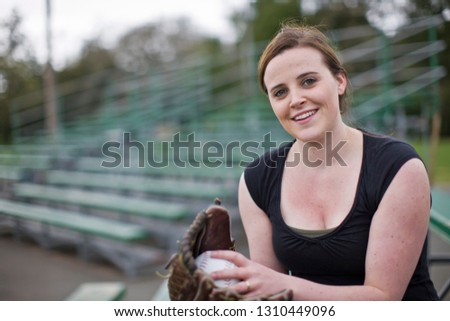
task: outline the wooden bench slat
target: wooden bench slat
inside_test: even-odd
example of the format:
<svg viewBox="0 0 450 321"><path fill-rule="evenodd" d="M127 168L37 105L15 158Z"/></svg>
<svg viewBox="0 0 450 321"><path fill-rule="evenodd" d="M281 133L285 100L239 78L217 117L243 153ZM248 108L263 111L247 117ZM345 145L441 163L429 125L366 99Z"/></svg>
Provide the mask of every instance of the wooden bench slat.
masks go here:
<svg viewBox="0 0 450 321"><path fill-rule="evenodd" d="M430 228L439 235L445 239L450 243L450 193L446 192L439 188L435 187L431 189L432 197L432 207L430 213ZM450 258L449 254L438 254L430 253L429 262L434 264L439 263L447 264L450 262ZM449 277L445 283L438 292L438 295L441 300L444 299L450 289L450 279Z"/></svg>
<svg viewBox="0 0 450 321"><path fill-rule="evenodd" d="M157 168L147 165L143 167L138 166L130 161L130 166L128 167L121 166L113 167L102 166L103 162L108 163L108 158L103 159L99 157L81 157L77 159L76 165L76 169L80 171L95 172L123 173L132 174L146 174L158 176L173 177L182 177L210 179L238 179L243 172L244 168L235 165L231 167L227 167L223 165L218 167L210 167L203 164L199 167L191 167L188 163L186 167L178 167L173 164L169 166Z"/></svg>
<svg viewBox="0 0 450 321"><path fill-rule="evenodd" d="M46 182L52 184L58 184L68 186L75 186L99 188L123 190L145 192L160 195L178 196L188 198L206 198L212 200L217 197L222 198L232 195L235 191L220 185L206 182L176 180L167 178L145 177L132 175L101 173L73 172L61 170L46 171Z"/></svg>
<svg viewBox="0 0 450 321"><path fill-rule="evenodd" d="M17 225L17 232L20 236L24 231L37 240L44 247L66 243L76 245L80 256L87 259L93 255L100 255L121 269L129 276L137 275L141 269L157 264L161 264L167 260L165 251L159 248L146 245L141 242L149 239L151 233L141 226L105 218L89 216L79 213L62 210L31 204L27 204L6 200L0 200L0 215L6 216L21 223ZM36 223L52 227L62 228L63 231L56 229L42 228L29 223Z"/></svg>
<svg viewBox="0 0 450 321"><path fill-rule="evenodd" d="M12 180L16 181L20 179L22 174L23 169L17 166L1 165L0 166L0 179L11 180Z"/></svg>
<svg viewBox="0 0 450 321"><path fill-rule="evenodd" d="M17 166L26 168L41 169L46 169L50 168L52 159L51 155L42 155L30 154L26 155L22 154L0 154L0 164L8 166Z"/></svg>
<svg viewBox="0 0 450 321"><path fill-rule="evenodd" d="M57 209L52 209L44 206L32 205L0 199L0 213L22 219L60 227L66 228L80 232L104 237L127 242L146 239L149 235L148 231L137 225L113 220L105 218L89 216L73 212L65 211Z"/></svg>
<svg viewBox="0 0 450 321"><path fill-rule="evenodd" d="M140 199L100 192L94 192L70 188L59 188L36 184L22 183L20 184L15 184L14 189L15 195L23 197L34 198L63 203L72 204L116 211L148 217L157 218L168 220L178 220L184 218L192 214L185 205L152 200Z"/></svg>
<svg viewBox="0 0 450 321"><path fill-rule="evenodd" d="M124 296L126 292L126 287L124 283L120 282L88 282L82 284L75 289L65 300L68 301L116 301L121 300Z"/></svg>

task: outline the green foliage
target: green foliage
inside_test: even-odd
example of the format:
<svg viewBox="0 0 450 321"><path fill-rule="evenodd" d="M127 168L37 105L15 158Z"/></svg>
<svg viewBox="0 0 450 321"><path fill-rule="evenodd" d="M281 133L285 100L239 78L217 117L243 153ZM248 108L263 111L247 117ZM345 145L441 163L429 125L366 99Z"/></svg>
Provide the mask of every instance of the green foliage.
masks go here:
<svg viewBox="0 0 450 321"><path fill-rule="evenodd" d="M366 17L367 7L365 2L357 1L353 6L344 1L329 1L327 5L322 6L316 13L309 15L304 15L305 20L308 24L321 26L328 30L339 29L354 26L368 25Z"/></svg>
<svg viewBox="0 0 450 321"><path fill-rule="evenodd" d="M175 20L165 20L155 23L150 23L131 30L119 39L118 44L113 52L117 66L122 69L131 72L144 73L148 72L154 67L169 63L176 64L185 61L194 55L197 56L207 53L213 53L219 50L221 42L216 39L208 37L196 30L189 20L183 18Z"/></svg>
<svg viewBox="0 0 450 321"><path fill-rule="evenodd" d="M438 58L438 62L445 67L447 71L447 76L441 80L440 85L441 106L442 122L442 127L441 131L443 135L450 136L450 77L448 73L450 73L450 22L446 21L443 25L438 31L438 38L442 39L446 42L447 46L445 50L439 54Z"/></svg>
<svg viewBox="0 0 450 321"><path fill-rule="evenodd" d="M78 58L72 63L67 66L61 71L58 74L58 80L61 82L71 80L101 71L107 70L113 68L115 64L112 52L102 46L99 40L94 39L85 43Z"/></svg>
<svg viewBox="0 0 450 321"><path fill-rule="evenodd" d="M435 157L435 162L433 171L434 175L434 182L437 184L450 184L450 138L442 138L439 142ZM430 161L430 142L417 141L412 143L414 147L415 147L419 154L424 160L428 167L430 167L433 165L429 163Z"/></svg>
<svg viewBox="0 0 450 321"><path fill-rule="evenodd" d="M377 9L379 15L390 14L385 10L390 7L385 5L392 2L388 0L341 1L324 0L320 9L315 14L304 17L307 23L314 25L322 25L328 30L338 29L351 26L368 25L367 17L369 10ZM445 8L450 9L450 1L446 0L438 0L434 1L424 0L411 0L402 4L402 10L410 19L427 16L437 15L441 15ZM440 106L443 120L442 123L441 133L445 136L450 136L450 90L450 77L448 76L441 80L439 84ZM437 29L437 39L444 40L447 44L446 49L438 54L436 63L445 67L448 73L450 70L450 22L446 21ZM435 93L430 92L428 96L428 101L424 101L424 95L419 101L414 97L407 102L410 111L415 110L419 115L422 109L431 106L432 97L429 96ZM409 43L414 42L425 42L430 40L430 34L423 32L404 40ZM347 70L351 73L358 73L358 65L346 65ZM339 43L339 49L349 47L355 43L348 42ZM427 61L423 61L416 65L428 67L433 62ZM362 39L356 39L356 41L362 41Z"/></svg>
<svg viewBox="0 0 450 321"><path fill-rule="evenodd" d="M243 57L248 49L249 40L254 41L257 45L270 39L278 30L282 22L289 20L303 21L309 24L322 26L324 30L333 30L353 26L368 25L367 14L370 4L383 2L389 0L372 0L350 1L321 0L316 12L312 14L301 13L300 0L253 0L251 14L248 9L235 13L229 18L235 25L238 42L228 48L217 39L206 36L193 26L188 20L162 21L141 26L123 35L116 48L103 48L99 39L93 39L86 43L79 57L57 73L58 93L63 96L64 111L74 109L80 105L84 105L83 113L91 113L104 97L103 94L117 75L148 75L164 68L168 69L183 65L194 58L209 56L215 63L209 72L217 76L207 80L212 89L213 95L218 95L225 90L242 87L242 97L252 94L248 83L254 80L248 78L239 80L240 84L232 83L234 78L225 76L250 70L246 64L255 63L243 60L243 66L229 66L226 62L227 58ZM9 105L12 99L34 90L41 90L42 67L35 60L25 37L21 32L21 17L14 11L9 18L0 24L0 29L6 36L0 38L0 129L0 142L9 141ZM410 0L411 5L406 12L412 17L436 14L449 5L448 1L442 0L431 1ZM443 119L442 126L443 133L450 135L450 90L450 76L440 82ZM450 44L449 22L437 29L439 38ZM448 48L438 56L438 63L445 66L450 72L450 53ZM348 48L364 40L359 38L347 40L339 43L339 49ZM352 75L360 71L358 64L351 64L347 69ZM365 70L371 68L366 64L377 64L376 58L369 61L363 61ZM426 33L416 37L413 41L428 41ZM415 108L416 113L427 102L422 99ZM2 84L7 86L7 91L1 92ZM189 80L197 80L195 76ZM66 121L72 120L66 116ZM230 82L224 84L230 78Z"/></svg>
<svg viewBox="0 0 450 321"><path fill-rule="evenodd" d="M296 0L258 0L254 5L253 35L254 42L265 41L273 37L280 27L281 22L289 20L301 20L300 1Z"/></svg>
<svg viewBox="0 0 450 321"><path fill-rule="evenodd" d="M413 17L432 15L441 15L445 9L450 10L450 0L437 0L433 1L425 0L411 0L414 10L412 10L411 15ZM450 77L448 76L441 80L439 93L441 98L441 104L442 124L441 133L446 136L450 136L450 91L447 89L450 88ZM450 22L446 21L437 31L438 35L438 39L441 39L445 41L447 45L446 49L439 54L438 59L438 63L446 68L448 74L450 71Z"/></svg>
<svg viewBox="0 0 450 321"><path fill-rule="evenodd" d="M0 44L0 77L2 84L0 92L0 143L9 143L11 138L10 111L10 106L11 100L15 97L40 88L41 82L39 75L42 68L38 65L26 38L21 31L22 17L14 10L6 20L0 22L0 31L5 34Z"/></svg>

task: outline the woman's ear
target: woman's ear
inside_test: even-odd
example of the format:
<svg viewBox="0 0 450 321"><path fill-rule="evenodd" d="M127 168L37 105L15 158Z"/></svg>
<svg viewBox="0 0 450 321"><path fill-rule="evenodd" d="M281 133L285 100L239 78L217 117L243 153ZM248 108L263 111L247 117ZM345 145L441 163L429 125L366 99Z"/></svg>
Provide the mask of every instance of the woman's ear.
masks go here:
<svg viewBox="0 0 450 321"><path fill-rule="evenodd" d="M347 77L344 72L340 72L336 75L336 79L338 84L338 93L340 96L344 94L346 90L347 86Z"/></svg>

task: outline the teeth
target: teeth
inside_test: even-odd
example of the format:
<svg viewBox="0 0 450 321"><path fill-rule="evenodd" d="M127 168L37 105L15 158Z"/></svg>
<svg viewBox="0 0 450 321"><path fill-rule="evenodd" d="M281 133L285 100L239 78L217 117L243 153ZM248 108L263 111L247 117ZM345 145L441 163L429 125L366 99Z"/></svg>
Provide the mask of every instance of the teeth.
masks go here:
<svg viewBox="0 0 450 321"><path fill-rule="evenodd" d="M298 116L293 119L295 120L301 120L311 116L316 113L314 112L316 111L310 111L303 114L299 115Z"/></svg>

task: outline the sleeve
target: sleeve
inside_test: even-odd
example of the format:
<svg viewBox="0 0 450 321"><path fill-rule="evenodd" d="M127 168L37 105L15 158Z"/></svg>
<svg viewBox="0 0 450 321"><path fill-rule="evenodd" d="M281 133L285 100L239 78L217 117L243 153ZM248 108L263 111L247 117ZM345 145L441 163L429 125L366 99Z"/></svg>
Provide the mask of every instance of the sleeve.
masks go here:
<svg viewBox="0 0 450 321"><path fill-rule="evenodd" d="M264 211L267 211L263 203L264 197L263 192L264 194L264 177L266 173L265 168L264 156L262 156L257 159L247 166L244 172L244 179L248 190L250 195L257 206Z"/></svg>
<svg viewBox="0 0 450 321"><path fill-rule="evenodd" d="M246 185L251 196L256 205L268 215L270 216L271 209L271 205L276 204L279 197L279 186L286 156L291 144L286 144L275 150L266 152L265 154L248 165L244 172L244 177Z"/></svg>
<svg viewBox="0 0 450 321"><path fill-rule="evenodd" d="M414 158L421 159L415 149L407 143L395 140L386 140L384 143L380 144L376 150L374 150L372 155L373 159L371 173L370 177L372 182L370 186L373 190L374 209L376 210L389 186L400 169L406 162Z"/></svg>

